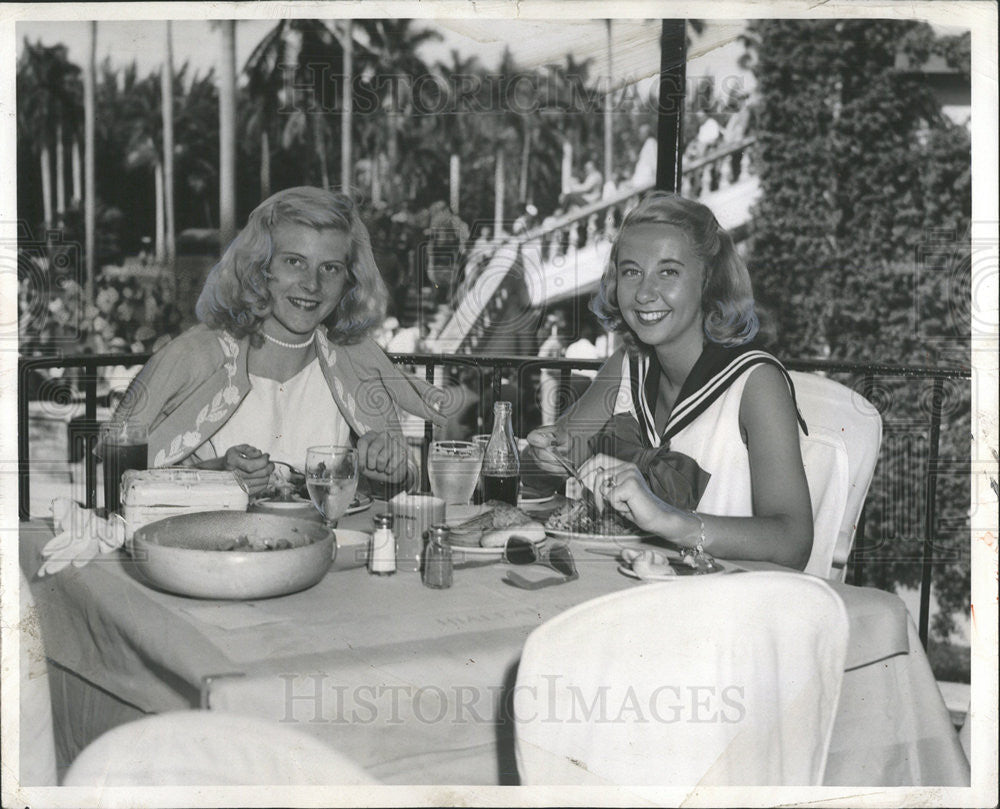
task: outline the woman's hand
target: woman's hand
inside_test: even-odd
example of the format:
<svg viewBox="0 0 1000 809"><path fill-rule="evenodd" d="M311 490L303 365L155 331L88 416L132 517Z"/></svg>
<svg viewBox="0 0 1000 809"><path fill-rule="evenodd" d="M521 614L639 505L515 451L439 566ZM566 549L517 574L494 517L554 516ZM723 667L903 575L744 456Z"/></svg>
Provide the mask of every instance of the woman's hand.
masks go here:
<svg viewBox="0 0 1000 809"><path fill-rule="evenodd" d="M409 455L408 446L401 438L387 431L380 432L372 431L361 436L357 443L359 471L370 479L392 484L399 484L406 482Z"/></svg>
<svg viewBox="0 0 1000 809"><path fill-rule="evenodd" d="M657 497L651 490L644 476L635 464L598 453L580 466L580 477L593 494L600 509L605 502L643 530L657 535L682 545L694 547L699 537L700 522L688 512L677 508Z"/></svg>
<svg viewBox="0 0 1000 809"><path fill-rule="evenodd" d="M566 469L551 456L557 455L563 458L568 458L570 450L570 442L568 433L554 425L546 425L538 428L528 433L526 438L537 466L546 473L566 477Z"/></svg>
<svg viewBox="0 0 1000 809"><path fill-rule="evenodd" d="M233 471L237 479L247 490L252 497L260 494L267 488L274 465L267 454L248 444L240 444L228 449L224 457L224 468Z"/></svg>

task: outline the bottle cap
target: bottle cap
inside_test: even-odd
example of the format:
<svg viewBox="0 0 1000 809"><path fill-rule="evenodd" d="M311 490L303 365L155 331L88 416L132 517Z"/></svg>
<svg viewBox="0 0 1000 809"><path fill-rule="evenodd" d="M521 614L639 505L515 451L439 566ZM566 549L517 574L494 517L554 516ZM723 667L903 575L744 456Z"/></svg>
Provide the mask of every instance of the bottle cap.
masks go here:
<svg viewBox="0 0 1000 809"><path fill-rule="evenodd" d="M436 541L440 542L448 539L450 534L450 527L446 524L438 523L432 525L428 532L428 538L432 541Z"/></svg>

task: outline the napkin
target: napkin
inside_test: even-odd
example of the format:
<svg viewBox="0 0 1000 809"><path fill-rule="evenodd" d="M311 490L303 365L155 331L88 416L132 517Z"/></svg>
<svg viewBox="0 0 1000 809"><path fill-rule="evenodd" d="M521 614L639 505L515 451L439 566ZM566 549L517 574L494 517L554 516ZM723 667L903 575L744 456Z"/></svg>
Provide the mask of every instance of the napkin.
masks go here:
<svg viewBox="0 0 1000 809"><path fill-rule="evenodd" d="M57 498L52 501L52 512L56 535L43 548L41 552L45 560L38 572L38 576L53 575L71 564L75 567L82 567L100 553L109 553L124 545L125 537L125 521L117 515L111 515L110 519L98 517L93 509L84 508L74 501L64 498Z"/></svg>

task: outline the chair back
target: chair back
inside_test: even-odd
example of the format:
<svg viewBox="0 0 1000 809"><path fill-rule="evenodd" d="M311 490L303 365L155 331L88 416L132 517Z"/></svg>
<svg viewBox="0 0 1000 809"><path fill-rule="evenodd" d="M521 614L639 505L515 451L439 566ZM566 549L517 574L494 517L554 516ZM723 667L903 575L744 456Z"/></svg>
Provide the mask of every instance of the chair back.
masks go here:
<svg viewBox="0 0 1000 809"><path fill-rule="evenodd" d="M300 730L261 718L225 712L189 710L153 715L117 727L103 734L85 748L69 767L63 786L88 787L125 786L269 786L370 785L378 782L333 748Z"/></svg>
<svg viewBox="0 0 1000 809"><path fill-rule="evenodd" d="M808 785L821 783L838 700L847 646L848 618L842 601L824 580L798 573L769 571L685 578L661 584L649 584L586 602L546 622L528 637L518 669L514 700L516 754L522 784L749 785Z"/></svg>
<svg viewBox="0 0 1000 809"><path fill-rule="evenodd" d="M814 522L813 548L805 571L821 577L843 580L846 575L846 565L854 543L857 526L871 482L878 457L882 433L881 417L873 405L856 392L837 382L813 373L791 372L799 409L809 428L809 436L801 436L800 445L813 508Z"/></svg>

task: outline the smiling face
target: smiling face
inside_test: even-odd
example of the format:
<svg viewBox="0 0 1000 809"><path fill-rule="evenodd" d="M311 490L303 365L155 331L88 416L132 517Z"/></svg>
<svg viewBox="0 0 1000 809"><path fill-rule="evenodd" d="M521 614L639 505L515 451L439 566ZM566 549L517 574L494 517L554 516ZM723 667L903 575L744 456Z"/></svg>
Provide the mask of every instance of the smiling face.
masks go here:
<svg viewBox="0 0 1000 809"><path fill-rule="evenodd" d="M269 268L268 289L272 299L271 313L262 325L266 333L280 340L298 342L307 337L335 310L343 295L349 276L350 235L342 231L328 228L318 229L296 224L285 224L277 227L272 235L274 249Z"/></svg>
<svg viewBox="0 0 1000 809"><path fill-rule="evenodd" d="M655 347L687 346L700 348L702 341L702 287L705 270L704 263L692 248L685 232L675 225L644 223L627 228L619 245L617 259L617 300L623 319L642 343Z"/></svg>

